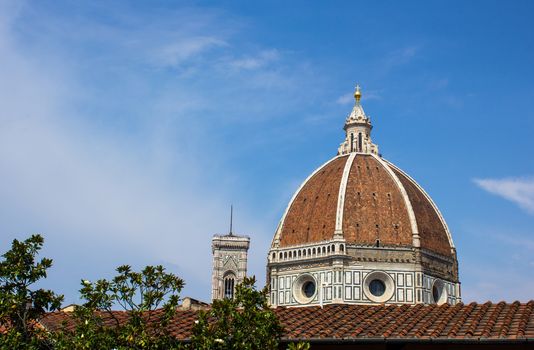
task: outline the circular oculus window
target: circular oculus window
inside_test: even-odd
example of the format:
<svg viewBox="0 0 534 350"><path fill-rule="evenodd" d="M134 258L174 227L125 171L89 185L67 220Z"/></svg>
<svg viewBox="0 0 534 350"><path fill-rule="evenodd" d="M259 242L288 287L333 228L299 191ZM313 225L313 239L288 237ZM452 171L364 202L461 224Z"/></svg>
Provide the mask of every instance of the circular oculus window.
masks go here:
<svg viewBox="0 0 534 350"><path fill-rule="evenodd" d="M373 279L369 284L369 289L371 294L377 297L380 297L385 293L386 289L385 283L382 280L378 279Z"/></svg>
<svg viewBox="0 0 534 350"><path fill-rule="evenodd" d="M293 292L293 296L297 302L301 304L305 304L309 303L313 300L316 295L317 291L317 283L315 279L312 275L307 274L303 274L298 277L293 284L292 290Z"/></svg>
<svg viewBox="0 0 534 350"><path fill-rule="evenodd" d="M308 298L312 298L315 293L315 289L316 289L315 283L311 281L306 281L308 282L305 282L302 288L302 291L304 295Z"/></svg>
<svg viewBox="0 0 534 350"><path fill-rule="evenodd" d="M447 294L446 290L445 285L442 280L438 279L436 279L433 284L432 287L432 295L434 303L438 304L439 305L443 304L447 302Z"/></svg>
<svg viewBox="0 0 534 350"><path fill-rule="evenodd" d="M363 287L365 294L371 301L381 303L388 301L393 296L394 292L394 282L392 278L386 273L381 271L375 271L370 273L365 277Z"/></svg>

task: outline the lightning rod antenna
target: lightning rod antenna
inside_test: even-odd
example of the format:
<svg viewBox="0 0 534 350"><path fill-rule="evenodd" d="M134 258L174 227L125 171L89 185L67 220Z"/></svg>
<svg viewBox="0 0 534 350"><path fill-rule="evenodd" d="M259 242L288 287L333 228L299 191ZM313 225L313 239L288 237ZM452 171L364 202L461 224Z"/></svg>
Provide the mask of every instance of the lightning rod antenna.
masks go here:
<svg viewBox="0 0 534 350"><path fill-rule="evenodd" d="M229 235L232 236L233 234L232 229L233 231L233 205L231 205L231 209L230 222L230 228Z"/></svg>

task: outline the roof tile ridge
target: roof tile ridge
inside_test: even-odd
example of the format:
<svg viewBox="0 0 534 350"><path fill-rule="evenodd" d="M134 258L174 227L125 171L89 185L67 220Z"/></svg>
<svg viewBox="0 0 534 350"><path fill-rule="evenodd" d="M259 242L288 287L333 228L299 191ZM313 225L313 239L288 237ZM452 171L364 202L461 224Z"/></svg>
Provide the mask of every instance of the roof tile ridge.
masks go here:
<svg viewBox="0 0 534 350"><path fill-rule="evenodd" d="M311 313L311 308L295 308L291 309L286 309L284 314L284 320L277 314L278 319L282 322L285 321L284 324L287 332L288 324L287 320L291 320L291 329L293 332L297 329L303 324L307 324L309 327L310 323L308 318ZM294 317L297 312L299 317Z"/></svg>
<svg viewBox="0 0 534 350"><path fill-rule="evenodd" d="M493 311L489 316L489 318L485 326L482 331L481 337L485 337L486 338L490 337L494 327L495 327L498 318L501 313L504 309L506 305L506 303L502 301L498 303L493 305L494 306Z"/></svg>
<svg viewBox="0 0 534 350"><path fill-rule="evenodd" d="M388 328L384 330L382 329L380 330L382 334L382 336L386 338L391 336L396 328L400 325L402 325L402 321L398 321L402 316L403 315L407 313L406 311L411 307L405 303L404 305L398 306L394 311L390 313L389 317L393 318L393 322L387 322Z"/></svg>
<svg viewBox="0 0 534 350"><path fill-rule="evenodd" d="M371 326L367 332L366 331L366 336L370 337L374 337L377 333L380 333L378 331L383 323L387 321L387 317L389 313L390 313L392 308L397 308L396 306L390 305L381 304L381 305L376 307L380 309L378 313L374 315L378 318L378 321L375 319L371 321L369 319L367 323Z"/></svg>
<svg viewBox="0 0 534 350"><path fill-rule="evenodd" d="M384 324L388 322L388 316L390 316L392 309L397 309L397 307L393 305L389 305L383 304L381 305L382 309L381 312L380 317L377 316L378 319L375 319L375 320L372 324L371 328L366 332L367 336L373 337L377 334L380 334L379 330L382 328Z"/></svg>
<svg viewBox="0 0 534 350"><path fill-rule="evenodd" d="M293 336L300 336L304 335L312 329L317 324L317 317L314 317L317 313L322 311L321 309L311 308L291 308L287 314L286 322L284 325L286 335L289 330ZM297 323L293 322L297 318ZM297 313L298 310L298 317L295 317ZM301 329L304 324L304 329Z"/></svg>
<svg viewBox="0 0 534 350"><path fill-rule="evenodd" d="M504 318L502 327L499 333L499 338L503 338L507 337L510 330L510 326L512 322L514 314L516 313L519 308L520 304L517 300L511 304L508 305L508 310Z"/></svg>
<svg viewBox="0 0 534 350"><path fill-rule="evenodd" d="M435 328L433 332L431 333L431 337L439 337L444 330L449 324L451 320L455 317L462 308L464 304L457 304L453 306L452 306L448 304L443 304L447 306L447 310L446 314L441 320Z"/></svg>
<svg viewBox="0 0 534 350"><path fill-rule="evenodd" d="M351 316L352 312L351 308L348 307L348 305L340 305L335 312L333 322L329 322L329 324L336 323L340 323L343 325L335 327L332 333L332 338L344 338L347 333L350 332L349 324L347 321L347 316Z"/></svg>
<svg viewBox="0 0 534 350"><path fill-rule="evenodd" d="M402 329L399 333L400 337L405 337L417 324L426 314L424 311L429 311L425 310L426 305L422 304L418 304L414 306L413 307L413 314L415 317L408 319L412 321L413 322L410 322L404 327Z"/></svg>
<svg viewBox="0 0 534 350"><path fill-rule="evenodd" d="M351 334L355 337L356 337L365 332L366 332L367 328L368 325L373 323L372 317L374 317L380 313L384 309L378 305L371 305L367 306L366 304L366 309L362 316L364 317L364 321L360 324L358 328L355 329L357 330Z"/></svg>
<svg viewBox="0 0 534 350"><path fill-rule="evenodd" d="M365 317L365 313L369 312L368 311L368 308L372 308L372 306L370 305L354 305L354 309L358 310L356 311L358 312L352 315L354 316L353 318L357 320L360 318Z"/></svg>
<svg viewBox="0 0 534 350"><path fill-rule="evenodd" d="M353 315L354 324L358 326L365 322L367 318L366 315L369 314L369 309L373 307L369 305L358 305L357 310L358 310L357 314ZM363 331L363 327L357 327L356 330L361 330L357 333L351 332L351 334L350 335L355 337L356 336Z"/></svg>
<svg viewBox="0 0 534 350"><path fill-rule="evenodd" d="M401 308L404 308L403 311L407 311L402 313L400 317L397 318L396 323L395 321L396 326L392 328L387 332L389 334L386 336L391 336L396 330L405 325L405 320L409 319L416 311L415 312L415 307L412 305L402 305Z"/></svg>
<svg viewBox="0 0 534 350"><path fill-rule="evenodd" d="M338 312L337 311L338 308L337 305L328 305L328 306L319 310L319 313L323 315L321 318L316 320L316 324L319 326L315 333L318 333L320 338L333 337L332 327L329 326L333 323L332 318L337 316ZM329 320L328 324L322 320Z"/></svg>
<svg viewBox="0 0 534 350"><path fill-rule="evenodd" d="M478 304L475 302L473 302L464 306L463 304L458 315L458 319L452 326L447 335L447 337L456 337L457 334L465 323L468 318Z"/></svg>
<svg viewBox="0 0 534 350"><path fill-rule="evenodd" d="M431 311L427 313L427 317L426 322L419 326L417 332L416 330L415 335L418 339L419 338L423 337L425 333L427 333L428 328L432 326L441 315L440 311L444 308L442 305L431 305L432 309ZM431 334L427 336L431 336Z"/></svg>
<svg viewBox="0 0 534 350"><path fill-rule="evenodd" d="M489 300L487 302L481 305L476 305L478 306L478 310L476 314L474 314L471 318L472 320L468 328L465 332L465 335L472 337L475 333L482 319L492 304Z"/></svg>
<svg viewBox="0 0 534 350"><path fill-rule="evenodd" d="M530 300L528 303L524 304L523 312L521 314L518 326L517 336L521 338L524 338L526 333L526 329L530 320L531 319L533 315L532 315L534 308L534 300Z"/></svg>

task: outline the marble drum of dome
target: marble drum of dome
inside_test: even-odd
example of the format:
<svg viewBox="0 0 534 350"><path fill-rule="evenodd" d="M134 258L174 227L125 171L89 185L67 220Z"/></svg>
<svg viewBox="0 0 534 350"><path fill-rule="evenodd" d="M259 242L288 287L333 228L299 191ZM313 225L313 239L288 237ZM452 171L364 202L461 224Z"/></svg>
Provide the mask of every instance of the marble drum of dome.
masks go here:
<svg viewBox="0 0 534 350"><path fill-rule="evenodd" d="M306 179L291 199L276 231L268 257L268 280L270 284L270 303L276 306L320 305L329 303L374 304L456 303L461 301L456 252L449 230L439 210L425 191L407 174L390 162L382 158L371 138L372 125L360 102L361 94L358 86L355 93L355 104L344 125L346 136L338 151L338 155L321 166Z"/></svg>

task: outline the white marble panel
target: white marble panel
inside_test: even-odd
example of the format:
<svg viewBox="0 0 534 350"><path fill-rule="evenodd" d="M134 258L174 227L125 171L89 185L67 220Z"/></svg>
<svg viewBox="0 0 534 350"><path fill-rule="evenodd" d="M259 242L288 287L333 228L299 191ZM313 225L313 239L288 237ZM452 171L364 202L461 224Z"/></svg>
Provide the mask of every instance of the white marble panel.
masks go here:
<svg viewBox="0 0 534 350"><path fill-rule="evenodd" d="M412 287L413 282L412 279L412 274L406 274L406 286L408 287Z"/></svg>
<svg viewBox="0 0 534 350"><path fill-rule="evenodd" d="M345 287L345 299L350 300L352 300L352 287Z"/></svg>
<svg viewBox="0 0 534 350"><path fill-rule="evenodd" d="M404 274L402 273L398 273L397 276L397 282L398 286L404 286Z"/></svg>
<svg viewBox="0 0 534 350"><path fill-rule="evenodd" d="M352 284L352 272L350 271L346 272L345 273L345 284Z"/></svg>
<svg viewBox="0 0 534 350"><path fill-rule="evenodd" d="M407 289L406 292L406 301L409 302L413 302L413 290L411 289Z"/></svg>

